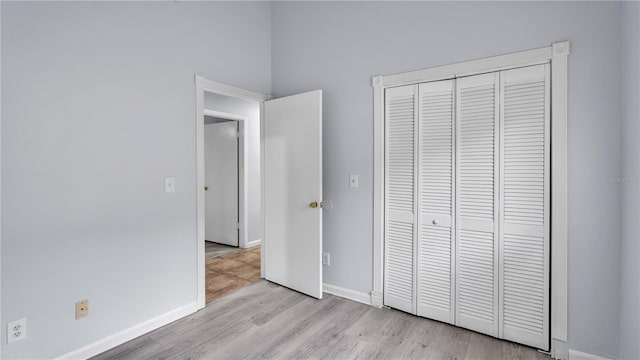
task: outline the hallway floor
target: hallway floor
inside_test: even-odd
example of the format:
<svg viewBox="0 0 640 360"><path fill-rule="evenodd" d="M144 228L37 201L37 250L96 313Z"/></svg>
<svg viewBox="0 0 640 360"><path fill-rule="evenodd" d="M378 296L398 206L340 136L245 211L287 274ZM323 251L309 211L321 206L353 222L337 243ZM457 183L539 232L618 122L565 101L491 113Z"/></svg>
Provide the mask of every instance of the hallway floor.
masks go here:
<svg viewBox="0 0 640 360"><path fill-rule="evenodd" d="M207 303L225 294L260 280L260 246L256 246L248 249L243 249L230 253L212 258L206 260L206 273L205 278L206 284L206 299Z"/></svg>
<svg viewBox="0 0 640 360"><path fill-rule="evenodd" d="M217 257L238 251L244 250L238 247L231 246L209 241L205 241L205 255L206 259L209 259Z"/></svg>

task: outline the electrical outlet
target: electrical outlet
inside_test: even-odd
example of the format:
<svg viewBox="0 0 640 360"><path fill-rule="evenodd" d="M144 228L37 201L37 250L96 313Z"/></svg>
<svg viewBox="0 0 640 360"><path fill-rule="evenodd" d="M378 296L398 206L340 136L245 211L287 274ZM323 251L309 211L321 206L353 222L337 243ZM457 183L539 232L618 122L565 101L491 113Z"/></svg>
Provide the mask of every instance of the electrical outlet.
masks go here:
<svg viewBox="0 0 640 360"><path fill-rule="evenodd" d="M330 253L324 252L322 255L322 261L323 265L330 266Z"/></svg>
<svg viewBox="0 0 640 360"><path fill-rule="evenodd" d="M25 318L19 320L7 323L7 335L8 339L7 340L8 344L18 341L23 340L27 337L27 326L26 328L27 323Z"/></svg>
<svg viewBox="0 0 640 360"><path fill-rule="evenodd" d="M89 307L88 300L82 300L75 303L76 315L76 319L79 319L88 316Z"/></svg>

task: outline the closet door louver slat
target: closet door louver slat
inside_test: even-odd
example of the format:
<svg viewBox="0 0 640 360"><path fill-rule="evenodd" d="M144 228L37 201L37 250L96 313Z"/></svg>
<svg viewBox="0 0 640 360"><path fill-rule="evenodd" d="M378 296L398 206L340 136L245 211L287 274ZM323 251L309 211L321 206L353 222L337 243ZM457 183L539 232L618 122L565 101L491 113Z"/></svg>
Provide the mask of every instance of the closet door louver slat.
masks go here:
<svg viewBox="0 0 640 360"><path fill-rule="evenodd" d="M504 160L501 168L502 216L500 225L502 242L501 251L502 262L500 271L502 307L501 318L501 337L528 345L544 349L549 349L549 192L549 70L547 64L502 72L500 81L502 125L502 155Z"/></svg>
<svg viewBox="0 0 640 360"><path fill-rule="evenodd" d="M457 226L456 257L456 325L498 337L498 306L497 229L498 225L496 211L498 196L496 180L499 168L497 149L498 135L498 73L492 73L461 78L457 80L456 99L456 175Z"/></svg>
<svg viewBox="0 0 640 360"><path fill-rule="evenodd" d="M386 129L385 158L385 201L386 205L385 214L385 269L384 304L408 312L415 313L414 260L415 219L414 218L416 174L415 157L415 128L417 124L417 84L385 90Z"/></svg>
<svg viewBox="0 0 640 360"><path fill-rule="evenodd" d="M454 124L454 80L447 80L419 85L419 137L419 207L417 293L417 314L444 322L453 323L452 299L452 279L451 275L452 257L453 181L454 177L453 160L454 150L453 146Z"/></svg>

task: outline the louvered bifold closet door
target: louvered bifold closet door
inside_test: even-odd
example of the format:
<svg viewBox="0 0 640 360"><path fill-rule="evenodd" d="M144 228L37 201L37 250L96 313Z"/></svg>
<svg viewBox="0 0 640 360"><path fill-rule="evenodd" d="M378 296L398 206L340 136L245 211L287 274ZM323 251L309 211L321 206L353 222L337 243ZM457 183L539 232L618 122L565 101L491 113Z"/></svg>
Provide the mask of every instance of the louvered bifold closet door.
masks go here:
<svg viewBox="0 0 640 360"><path fill-rule="evenodd" d="M414 260L415 218L417 175L416 158L417 112L417 85L411 85L385 90L386 133L385 140L385 265L384 304L408 312L415 313Z"/></svg>
<svg viewBox="0 0 640 360"><path fill-rule="evenodd" d="M494 336L498 336L498 281L497 253L498 218L495 210L498 204L498 123L498 72L461 78L457 80L456 99L456 156L457 180L456 189L457 211L456 252L456 325Z"/></svg>
<svg viewBox="0 0 640 360"><path fill-rule="evenodd" d="M423 316L444 322L453 323L452 260L452 230L453 218L454 140L454 80L419 84L419 182L418 191L419 197L417 284L417 314Z"/></svg>
<svg viewBox="0 0 640 360"><path fill-rule="evenodd" d="M549 349L549 248L550 216L549 211L550 193L549 182L550 142L549 127L550 115L549 96L550 90L549 65L540 65L501 72L500 82L502 123L503 130L501 151L503 159L501 172L502 216L500 227L501 237L501 267L500 271L502 308L501 315L501 337L513 341L544 349Z"/></svg>

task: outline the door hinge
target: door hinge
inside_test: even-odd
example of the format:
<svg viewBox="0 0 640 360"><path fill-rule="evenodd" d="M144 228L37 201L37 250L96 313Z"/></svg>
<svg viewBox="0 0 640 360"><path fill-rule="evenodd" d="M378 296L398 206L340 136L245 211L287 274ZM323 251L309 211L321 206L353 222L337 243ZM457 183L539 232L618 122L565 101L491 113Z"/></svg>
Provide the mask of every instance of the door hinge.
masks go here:
<svg viewBox="0 0 640 360"><path fill-rule="evenodd" d="M237 223L236 226L239 231L240 228L240 223Z"/></svg>

